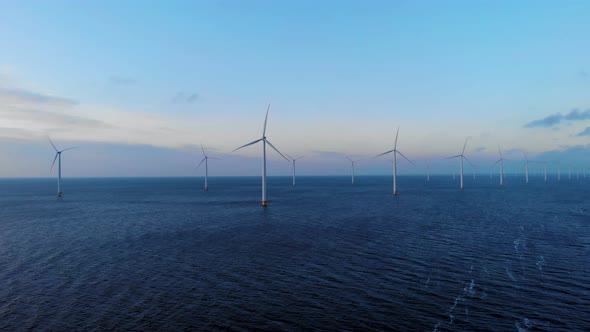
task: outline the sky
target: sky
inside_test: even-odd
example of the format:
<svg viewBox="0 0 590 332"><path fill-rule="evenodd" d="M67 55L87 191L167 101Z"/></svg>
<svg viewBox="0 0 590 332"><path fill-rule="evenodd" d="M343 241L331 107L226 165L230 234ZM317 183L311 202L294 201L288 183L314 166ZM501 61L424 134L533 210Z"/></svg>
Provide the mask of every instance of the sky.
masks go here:
<svg viewBox="0 0 590 332"><path fill-rule="evenodd" d="M400 161L400 174L422 174L428 161L434 173L448 173L458 168L458 159L444 159L460 153L466 138L470 136L465 153L480 173L489 172L501 149L509 162L508 171L520 171L524 151L530 160L547 163L553 173L559 167L590 169L590 26L588 1L106 1L5 1L0 4L0 167L0 177L48 177L55 152L46 138L50 137L59 148L79 147L62 155L64 177L151 176L201 176L204 170L194 168L202 160L201 143L210 155L221 159L210 162L210 176L260 175L261 145L254 145L232 153L235 148L261 137L266 107L271 104L266 137L284 154L305 156L297 162L300 175L349 175L351 166L344 156L359 159L357 175L391 174L391 156L372 157L393 148L396 130L400 128L398 148L417 165ZM290 164L269 149L269 175L290 175Z"/></svg>

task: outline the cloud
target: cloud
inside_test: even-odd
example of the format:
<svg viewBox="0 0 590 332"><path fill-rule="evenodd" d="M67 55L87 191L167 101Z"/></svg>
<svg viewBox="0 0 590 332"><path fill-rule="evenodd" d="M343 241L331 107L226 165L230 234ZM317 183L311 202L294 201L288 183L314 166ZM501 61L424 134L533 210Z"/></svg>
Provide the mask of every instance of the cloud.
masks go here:
<svg viewBox="0 0 590 332"><path fill-rule="evenodd" d="M590 136L590 127L586 127L583 131L577 134L576 136Z"/></svg>
<svg viewBox="0 0 590 332"><path fill-rule="evenodd" d="M78 104L76 101L70 99L43 94L22 89L0 87L0 105L22 105L26 104L47 105L64 107L72 107Z"/></svg>
<svg viewBox="0 0 590 332"><path fill-rule="evenodd" d="M579 76L580 77L584 79L590 78L590 74L586 71L582 69L583 70L580 70L578 74Z"/></svg>
<svg viewBox="0 0 590 332"><path fill-rule="evenodd" d="M173 103L188 103L188 104L196 102L199 98L199 96L196 92L188 95L182 92L179 92L172 100Z"/></svg>
<svg viewBox="0 0 590 332"><path fill-rule="evenodd" d="M542 119L537 120L527 123L524 127L528 128L545 127L551 127L560 123L564 121L579 121L586 120L590 119L590 109L585 111L573 110L568 113L564 115L560 113L550 115Z"/></svg>
<svg viewBox="0 0 590 332"><path fill-rule="evenodd" d="M120 76L110 76L108 82L113 85L120 85L124 86L133 85L137 83L137 80L136 80L132 78Z"/></svg>
<svg viewBox="0 0 590 332"><path fill-rule="evenodd" d="M486 147L479 147L475 149L474 152L482 152L486 150Z"/></svg>
<svg viewBox="0 0 590 332"><path fill-rule="evenodd" d="M134 145L148 145L171 148L178 148L195 141L195 134L185 126L186 122L192 123L178 116L173 118L161 116L155 113L124 110L98 106L80 104L76 101L70 99L6 85L6 81L3 84L0 88L0 137L7 138L34 140L49 135L57 139L74 141Z"/></svg>

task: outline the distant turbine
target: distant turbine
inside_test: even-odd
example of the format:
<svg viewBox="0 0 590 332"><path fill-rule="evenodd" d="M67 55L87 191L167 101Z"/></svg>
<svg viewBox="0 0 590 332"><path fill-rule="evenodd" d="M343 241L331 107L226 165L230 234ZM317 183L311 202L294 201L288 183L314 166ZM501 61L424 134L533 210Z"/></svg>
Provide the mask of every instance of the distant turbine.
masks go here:
<svg viewBox="0 0 590 332"><path fill-rule="evenodd" d="M197 166L198 169L204 161L205 165L205 185L204 190L207 191L208 189L208 159L219 159L207 156L204 149L202 145L201 144L201 148L203 153L204 158L201 161Z"/></svg>
<svg viewBox="0 0 590 332"><path fill-rule="evenodd" d="M394 156L393 163L393 193L394 195L398 195L397 188L397 154L401 155L402 157L415 166L415 164L406 157L403 153L398 150L397 149L397 144L399 132L399 126L396 133L396 134L394 146L394 149L387 151L376 156L375 157L375 158L383 155L388 154L393 152L393 158Z"/></svg>
<svg viewBox="0 0 590 332"><path fill-rule="evenodd" d="M460 189L463 190L464 188L464 183L463 179L464 171L464 165L463 160L466 160L473 168L474 166L464 154L467 142L468 142L469 137L467 137L462 151L461 154L449 157L446 159L459 158L460 158L460 167L461 165L460 171L461 169L460 176Z"/></svg>
<svg viewBox="0 0 590 332"><path fill-rule="evenodd" d="M355 163L361 160L353 160L347 156L345 157L351 162L352 174L352 184L354 184L355 174Z"/></svg>
<svg viewBox="0 0 590 332"><path fill-rule="evenodd" d="M560 180L560 174L561 176L560 169L560 164L558 164L557 179L558 183Z"/></svg>
<svg viewBox="0 0 590 332"><path fill-rule="evenodd" d="M568 180L571 180L571 166L568 166Z"/></svg>
<svg viewBox="0 0 590 332"><path fill-rule="evenodd" d="M430 166L427 160L426 162L426 170L427 180L429 183L430 179Z"/></svg>
<svg viewBox="0 0 590 332"><path fill-rule="evenodd" d="M457 180L456 179L455 170L453 167L452 173L453 181Z"/></svg>
<svg viewBox="0 0 590 332"><path fill-rule="evenodd" d="M548 167L546 161L544 164L544 180L546 184L547 182L547 169Z"/></svg>
<svg viewBox="0 0 590 332"><path fill-rule="evenodd" d="M292 163L292 174L293 178L292 185L294 188L296 185L296 165L295 166L296 160L303 158L303 156L298 156L300 157L293 158L287 154L287 156L290 160Z"/></svg>
<svg viewBox="0 0 590 332"><path fill-rule="evenodd" d="M58 174L57 191L57 195L58 197L62 197L63 193L61 190L61 156L62 152L73 149L77 147L73 147L62 150L58 150L54 144L48 136L50 143L55 150L56 154L50 169L50 173L51 172L57 158L58 160Z"/></svg>
<svg viewBox="0 0 590 332"><path fill-rule="evenodd" d="M525 183L528 184L529 176L529 161L525 152L523 151L524 156L525 160L525 161L521 167L525 167Z"/></svg>
<svg viewBox="0 0 590 332"><path fill-rule="evenodd" d="M270 141L266 137L266 128L268 115L270 107L270 103L267 108L263 129L263 133L261 138L244 145L233 150L232 153L240 149L257 143L262 141L262 150L263 154L262 163L262 206L267 207L266 188L266 144L267 144L286 160L289 161L289 159L282 154L277 148L272 145Z"/></svg>
<svg viewBox="0 0 590 332"><path fill-rule="evenodd" d="M503 169L503 163L506 159L503 158L500 147L498 150L499 150L500 159L496 161L494 165L497 164L501 165L500 166L500 187L504 186L503 185L504 172Z"/></svg>

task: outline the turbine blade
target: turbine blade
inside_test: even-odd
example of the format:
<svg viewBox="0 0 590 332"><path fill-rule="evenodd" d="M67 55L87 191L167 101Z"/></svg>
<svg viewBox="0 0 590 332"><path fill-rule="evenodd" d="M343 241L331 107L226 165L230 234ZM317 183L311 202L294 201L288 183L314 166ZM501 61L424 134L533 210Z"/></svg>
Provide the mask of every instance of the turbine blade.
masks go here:
<svg viewBox="0 0 590 332"><path fill-rule="evenodd" d="M290 156L291 155L285 154L290 160L296 160Z"/></svg>
<svg viewBox="0 0 590 332"><path fill-rule="evenodd" d="M304 157L303 155L300 156L295 158L294 160L296 160L300 159Z"/></svg>
<svg viewBox="0 0 590 332"><path fill-rule="evenodd" d="M395 149L393 149L388 151L387 151L378 155L377 155L374 157L372 158L376 158L380 156L388 154L395 151Z"/></svg>
<svg viewBox="0 0 590 332"><path fill-rule="evenodd" d="M496 165L497 164L503 160L501 159L497 160L494 164L493 162L492 167Z"/></svg>
<svg viewBox="0 0 590 332"><path fill-rule="evenodd" d="M352 159L347 156L345 156L349 161L354 162Z"/></svg>
<svg viewBox="0 0 590 332"><path fill-rule="evenodd" d="M196 166L196 170L197 169L204 163L207 158L208 157L204 157L200 163Z"/></svg>
<svg viewBox="0 0 590 332"><path fill-rule="evenodd" d="M266 144L267 142L271 148L272 148L284 158L285 160L290 161L287 157L286 157L273 145L272 144L270 141L266 140Z"/></svg>
<svg viewBox="0 0 590 332"><path fill-rule="evenodd" d="M445 158L443 159L450 159L460 157L463 155L456 155L454 156L453 156Z"/></svg>
<svg viewBox="0 0 590 332"><path fill-rule="evenodd" d="M470 138L469 135L466 139L465 143L464 144L464 145L461 155L463 155L466 148L466 146L469 138Z"/></svg>
<svg viewBox="0 0 590 332"><path fill-rule="evenodd" d="M201 143L200 147L201 145L202 152L205 157L206 155L204 149Z"/></svg>
<svg viewBox="0 0 590 332"><path fill-rule="evenodd" d="M398 153L405 159L413 165L416 166L415 163L408 159L401 151L397 150L396 152Z"/></svg>
<svg viewBox="0 0 590 332"><path fill-rule="evenodd" d="M57 152L53 161L50 169L50 174L52 170L52 168L53 168L56 161L58 157L59 152Z"/></svg>
<svg viewBox="0 0 590 332"><path fill-rule="evenodd" d="M234 152L242 148L246 147L250 145L252 145L264 139L261 139L263 138L259 139L244 145L237 148L232 151L233 152Z"/></svg>
<svg viewBox="0 0 590 332"><path fill-rule="evenodd" d="M267 110L264 123L263 133L263 137L265 137L266 128L268 115L270 107L270 103L267 108Z"/></svg>
<svg viewBox="0 0 590 332"><path fill-rule="evenodd" d="M220 158L213 157L209 157L207 156L208 159L221 160Z"/></svg>
<svg viewBox="0 0 590 332"><path fill-rule="evenodd" d="M72 148L68 148L61 151L62 152L74 149L78 148L76 147L70 147Z"/></svg>
<svg viewBox="0 0 590 332"><path fill-rule="evenodd" d="M48 136L48 139L51 145L52 145L56 152L58 152L58 150L54 144Z"/></svg>
<svg viewBox="0 0 590 332"><path fill-rule="evenodd" d="M475 165L465 156L461 156L472 166L470 167L475 168Z"/></svg>
<svg viewBox="0 0 590 332"><path fill-rule="evenodd" d="M397 149L397 144L399 132L399 125L397 129L396 136L394 146L394 150Z"/></svg>

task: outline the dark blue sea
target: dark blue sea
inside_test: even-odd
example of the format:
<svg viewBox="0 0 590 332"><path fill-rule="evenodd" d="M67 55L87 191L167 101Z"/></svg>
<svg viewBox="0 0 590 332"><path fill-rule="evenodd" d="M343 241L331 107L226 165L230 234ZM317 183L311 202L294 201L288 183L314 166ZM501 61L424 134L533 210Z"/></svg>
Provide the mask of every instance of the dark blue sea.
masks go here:
<svg viewBox="0 0 590 332"><path fill-rule="evenodd" d="M202 190L203 178L151 178L63 179L64 198L56 199L56 179L0 179L0 330L12 331L23 330L262 330L519 331L590 331L590 179L543 183L543 178L533 178L527 186L522 178L508 177L504 188L498 188L498 177L467 178L464 192L449 176L435 176L427 183L424 177L399 177L399 197L392 196L391 177L357 177L354 187L348 177L299 177L297 189L291 187L291 177L269 177L269 207L260 207L260 177L210 177L208 192Z"/></svg>

